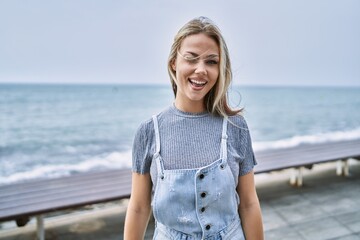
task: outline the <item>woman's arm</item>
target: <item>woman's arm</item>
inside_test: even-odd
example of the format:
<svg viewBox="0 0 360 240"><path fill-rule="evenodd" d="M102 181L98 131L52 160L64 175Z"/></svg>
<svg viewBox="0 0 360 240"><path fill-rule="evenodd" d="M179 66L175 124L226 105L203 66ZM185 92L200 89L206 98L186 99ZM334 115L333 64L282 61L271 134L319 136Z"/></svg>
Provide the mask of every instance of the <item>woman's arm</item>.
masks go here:
<svg viewBox="0 0 360 240"><path fill-rule="evenodd" d="M253 170L247 174L239 177L238 182L237 191L240 198L239 213L241 220L245 236L247 240L260 240L264 239L263 230L261 211L260 206L255 187L254 179L254 175Z"/></svg>
<svg viewBox="0 0 360 240"><path fill-rule="evenodd" d="M151 210L151 189L152 187L150 175L149 173L145 174L133 173L132 176L132 186L131 195L127 210L124 229L124 240L137 240L144 239L145 233L149 219Z"/></svg>

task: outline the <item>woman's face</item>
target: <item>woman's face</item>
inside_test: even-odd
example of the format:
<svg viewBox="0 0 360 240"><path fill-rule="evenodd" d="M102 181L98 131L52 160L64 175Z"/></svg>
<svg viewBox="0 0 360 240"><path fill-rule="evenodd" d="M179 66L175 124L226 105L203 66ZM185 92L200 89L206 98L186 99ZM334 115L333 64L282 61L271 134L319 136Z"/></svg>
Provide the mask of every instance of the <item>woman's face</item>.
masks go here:
<svg viewBox="0 0 360 240"><path fill-rule="evenodd" d="M176 94L175 105L181 110L193 112L205 110L204 98L209 91L210 91L217 81L219 74L219 53L220 55L219 47L213 39L202 33L191 35L183 40L172 67L175 72L176 78L177 92Z"/></svg>

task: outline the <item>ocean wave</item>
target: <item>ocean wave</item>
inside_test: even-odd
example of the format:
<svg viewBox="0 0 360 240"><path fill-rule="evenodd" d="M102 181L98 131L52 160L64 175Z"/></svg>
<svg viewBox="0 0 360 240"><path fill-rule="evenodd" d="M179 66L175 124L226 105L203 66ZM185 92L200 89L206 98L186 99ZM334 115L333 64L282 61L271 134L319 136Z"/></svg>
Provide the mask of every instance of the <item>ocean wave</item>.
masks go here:
<svg viewBox="0 0 360 240"><path fill-rule="evenodd" d="M77 164L67 164L49 165L45 166L37 167L31 170L22 172L15 173L9 176L4 177L0 175L0 185L40 178L52 178L71 175L71 174L76 173L85 172L93 170L104 169L108 169L131 168L131 150L124 152L113 152L103 157L95 157L81 162Z"/></svg>
<svg viewBox="0 0 360 240"><path fill-rule="evenodd" d="M273 141L255 142L253 144L254 151L261 151L269 149L287 148L305 144L312 144L330 142L353 140L360 139L360 128L348 131L339 131L324 133L313 135L295 136L290 138Z"/></svg>

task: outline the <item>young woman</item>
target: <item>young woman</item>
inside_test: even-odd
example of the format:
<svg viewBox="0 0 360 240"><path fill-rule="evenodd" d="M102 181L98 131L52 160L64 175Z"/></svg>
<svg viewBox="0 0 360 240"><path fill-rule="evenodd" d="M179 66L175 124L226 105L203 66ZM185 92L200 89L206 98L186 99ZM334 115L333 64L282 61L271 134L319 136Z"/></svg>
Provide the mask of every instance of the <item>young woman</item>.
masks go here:
<svg viewBox="0 0 360 240"><path fill-rule="evenodd" d="M154 239L227 239L231 240L252 239L263 239L263 233L260 207L255 188L253 168L256 163L253 153L249 131L244 119L240 114L241 110L232 110L227 104L227 92L232 76L228 50L218 27L207 18L201 17L192 20L182 27L175 37L168 61L168 69L175 97L175 104L142 124L136 134L133 147L133 171L131 196L126 216L124 236L125 240L143 239L152 208L156 224Z"/></svg>

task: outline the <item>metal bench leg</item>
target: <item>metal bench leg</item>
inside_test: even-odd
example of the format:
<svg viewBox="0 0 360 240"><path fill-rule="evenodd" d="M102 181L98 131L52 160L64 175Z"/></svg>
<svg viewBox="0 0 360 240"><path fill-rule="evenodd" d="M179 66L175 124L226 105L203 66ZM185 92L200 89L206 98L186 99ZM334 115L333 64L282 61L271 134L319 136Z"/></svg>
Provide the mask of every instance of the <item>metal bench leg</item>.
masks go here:
<svg viewBox="0 0 360 240"><path fill-rule="evenodd" d="M339 160L337 161L336 174L339 176L343 175L343 161L341 160Z"/></svg>
<svg viewBox="0 0 360 240"><path fill-rule="evenodd" d="M293 168L293 171L290 178L290 184L293 186L301 187L303 184L303 173L304 167L301 167L297 168Z"/></svg>
<svg viewBox="0 0 360 240"><path fill-rule="evenodd" d="M339 160L337 161L337 165L336 174L339 176L349 176L349 166L348 159L341 159L343 160Z"/></svg>
<svg viewBox="0 0 360 240"><path fill-rule="evenodd" d="M343 168L344 166L343 171L343 175L347 177L348 175L349 177L349 162L347 158L345 161L344 159L344 163Z"/></svg>
<svg viewBox="0 0 360 240"><path fill-rule="evenodd" d="M45 240L45 235L44 224L43 215L38 215L37 217L36 215L37 229L37 239L40 240Z"/></svg>
<svg viewBox="0 0 360 240"><path fill-rule="evenodd" d="M297 168L293 168L292 171L290 178L290 183L292 186L296 186L295 185L297 181L297 174L298 176L297 172L298 170Z"/></svg>
<svg viewBox="0 0 360 240"><path fill-rule="evenodd" d="M300 167L298 170L298 175L296 183L297 187L301 187L303 184L303 175L304 167Z"/></svg>

